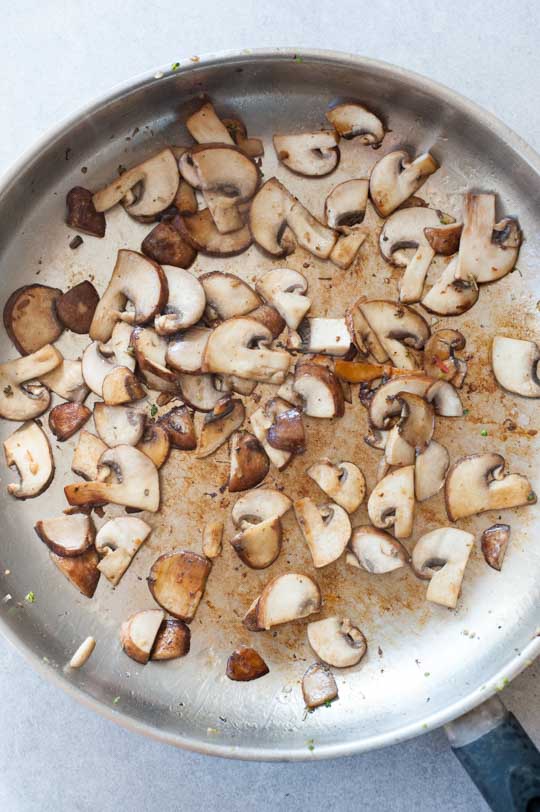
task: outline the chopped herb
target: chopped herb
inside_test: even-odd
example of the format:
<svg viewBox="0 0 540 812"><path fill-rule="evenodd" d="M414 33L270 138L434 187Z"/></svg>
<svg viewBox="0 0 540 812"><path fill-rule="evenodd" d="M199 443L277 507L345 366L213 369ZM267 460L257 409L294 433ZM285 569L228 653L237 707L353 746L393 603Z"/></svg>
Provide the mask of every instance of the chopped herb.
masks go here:
<svg viewBox="0 0 540 812"><path fill-rule="evenodd" d="M33 591L29 591L25 597L25 600L29 603L34 603L36 599L35 594Z"/></svg>
<svg viewBox="0 0 540 812"><path fill-rule="evenodd" d="M308 739L307 742L307 746L309 751L312 753L315 748L314 741L314 739Z"/></svg>
<svg viewBox="0 0 540 812"><path fill-rule="evenodd" d="M116 706L120 700L120 696L116 696L112 701Z"/></svg>
<svg viewBox="0 0 540 812"><path fill-rule="evenodd" d="M10 397L14 395L11 385L10 386L9 384L5 386L3 390L4 394L6 397Z"/></svg>
<svg viewBox="0 0 540 812"><path fill-rule="evenodd" d="M302 63L303 62L303 58L295 55L294 57L294 61L298 63Z"/></svg>
<svg viewBox="0 0 540 812"><path fill-rule="evenodd" d="M470 412L470 411L467 407L465 410L464 408L462 414L465 416L469 414Z"/></svg>
<svg viewBox="0 0 540 812"><path fill-rule="evenodd" d="M325 707L330 708L333 702L333 700L326 700L324 704Z"/></svg>
<svg viewBox="0 0 540 812"><path fill-rule="evenodd" d="M536 495L534 491L532 491L528 494L527 499L527 501L532 502L536 501Z"/></svg>
<svg viewBox="0 0 540 812"><path fill-rule="evenodd" d="M428 727L427 723L423 723L425 724L422 724L422 728L426 730L428 729Z"/></svg>
<svg viewBox="0 0 540 812"><path fill-rule="evenodd" d="M178 62L174 62L171 67L172 72L173 71L177 71L180 67L180 63Z"/></svg>
<svg viewBox="0 0 540 812"><path fill-rule="evenodd" d="M424 676L427 677L431 676L430 675L430 672L424 672Z"/></svg>
<svg viewBox="0 0 540 812"><path fill-rule="evenodd" d="M154 404L151 406L150 413L151 417L155 417L155 416L158 412L158 408L156 404Z"/></svg>
<svg viewBox="0 0 540 812"><path fill-rule="evenodd" d="M486 429L482 429L480 433L480 435L484 437L488 436L488 431Z"/></svg>

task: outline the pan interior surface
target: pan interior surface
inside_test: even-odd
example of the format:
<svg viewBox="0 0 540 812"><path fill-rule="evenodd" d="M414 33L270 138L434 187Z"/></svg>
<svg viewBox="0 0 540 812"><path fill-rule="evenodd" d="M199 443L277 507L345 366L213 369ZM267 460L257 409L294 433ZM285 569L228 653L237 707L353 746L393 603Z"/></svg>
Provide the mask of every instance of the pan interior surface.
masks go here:
<svg viewBox="0 0 540 812"><path fill-rule="evenodd" d="M13 596L0 604L0 621L8 636L63 684L99 710L136 729L200 751L247 758L313 758L349 753L394 741L440 723L496 689L499 680L518 671L535 652L540 600L540 551L533 524L535 508L489 513L459 523L477 536L497 520L512 525L511 545L501 573L488 568L476 543L456 612L425 602L426 583L403 569L380 577L337 563L316 571L291 513L284 520L284 547L278 560L266 571L245 568L230 546L232 496L226 489L228 453L225 446L205 461L175 450L162 472L163 509L147 518L154 531L115 590L103 577L92 601L80 596L55 568L33 529L36 520L59 514L65 507L63 486L78 479L69 469L76 438L59 445L52 437L56 469L54 483L42 496L20 504L5 493L12 474L3 465L1 499L3 529L0 550L0 596ZM539 299L540 203L538 165L519 140L472 105L413 75L365 60L306 52L300 58L286 52L234 55L192 63L171 74L131 84L74 119L33 153L0 193L0 245L3 304L16 287L37 282L65 289L89 277L102 294L120 247L137 249L151 226L134 223L119 206L108 214L106 239L87 237L76 251L68 246L74 234L64 223L66 191L78 184L95 190L163 145L192 143L182 123L206 93L221 114L236 114L265 145L264 179L275 175L321 219L325 196L340 180L365 176L382 155L402 146L415 155L430 149L442 166L419 192L430 204L459 218L464 191L497 191L501 215L518 215L525 237L516 270L494 285L483 286L478 304L461 318L445 319L436 326L455 326L466 335L470 369L461 395L468 414L461 420L438 418L435 437L449 447L452 459L467 453L495 451L504 455L510 470L527 474L538 491L535 453L538 406L500 390L490 373L489 346L494 334L532 338ZM325 614L348 615L366 634L370 650L358 667L335 672L340 700L309 715L305 711L299 681L314 657L306 641L306 620L257 635L244 629L241 617L268 580L289 570L308 572L321 585ZM118 642L119 625L131 612L154 605L145 580L156 556L174 549L201 550L201 528L206 520L225 519L224 550L213 567L202 603L192 625L192 653L180 660L141 666L126 657ZM373 227L352 271L342 271L299 250L285 260L274 261L253 247L236 259L197 258L191 271L232 271L252 283L266 270L286 265L307 275L314 315L339 316L358 297L395 299L400 271L383 262L377 247L378 218L371 212L366 222ZM356 99L380 114L389 130L379 151L342 140L340 167L328 177L306 180L279 166L272 146L272 134L325 128L327 106L341 99ZM353 460L363 469L371 490L380 453L366 446L367 417L355 390L342 421L307 420L307 452L267 483L280 482L291 499L311 495L320 505L325 498L303 471L321 457ZM253 683L235 684L224 675L227 656L240 644L253 645L269 664L271 674ZM448 523L441 494L418 506L411 546L422 533ZM79 672L65 667L77 646L89 634L98 640L94 654ZM78 358L88 339L66 332L57 344L67 358ZM17 352L2 330L0 358L16 358ZM354 516L353 526L367 523L365 503ZM16 427L1 421L2 441ZM124 513L109 507L106 518Z"/></svg>

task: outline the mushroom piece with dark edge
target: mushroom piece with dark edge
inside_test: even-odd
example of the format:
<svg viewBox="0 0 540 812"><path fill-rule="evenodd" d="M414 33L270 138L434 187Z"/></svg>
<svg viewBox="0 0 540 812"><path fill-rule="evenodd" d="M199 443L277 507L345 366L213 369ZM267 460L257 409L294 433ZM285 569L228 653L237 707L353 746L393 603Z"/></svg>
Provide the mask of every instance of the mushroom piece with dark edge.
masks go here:
<svg viewBox="0 0 540 812"><path fill-rule="evenodd" d="M307 362L296 366L293 390L302 398L303 406L303 411L307 416L328 419L336 417L342 417L344 413L344 404L343 391L338 380L331 370L317 363Z"/></svg>
<svg viewBox="0 0 540 812"><path fill-rule="evenodd" d="M404 369L414 369L421 366L419 355L430 335L430 329L426 320L412 308L406 305L386 300L369 300L358 304L359 309L371 328L390 359L392 365Z"/></svg>
<svg viewBox="0 0 540 812"><path fill-rule="evenodd" d="M52 344L60 337L64 328L58 317L56 305L63 292L58 289L42 285L35 284L21 287L14 291L8 299L4 307L3 316L4 327L17 350L23 355L28 355L41 349L46 345Z"/></svg>
<svg viewBox="0 0 540 812"><path fill-rule="evenodd" d="M64 293L56 301L56 311L59 319L65 327L78 334L88 334L95 311L99 302L99 294L92 283L85 280Z"/></svg>
<svg viewBox="0 0 540 812"><path fill-rule="evenodd" d="M172 220L164 220L156 225L143 240L141 244L141 252L148 257L161 265L167 265L185 269L191 266L197 255L197 251L191 243L187 241L176 226L177 217Z"/></svg>
<svg viewBox="0 0 540 812"><path fill-rule="evenodd" d="M356 561L357 566L372 574L382 574L394 571L408 564L410 557L405 547L395 538L385 531L367 525L354 528L349 545L350 550Z"/></svg>
<svg viewBox="0 0 540 812"><path fill-rule="evenodd" d="M269 433L274 427L274 442L276 438L276 424L282 415L288 414L291 408L289 403L278 398L272 398L252 413L250 417L251 426L256 437L261 444L271 463L279 470L283 470L290 462L294 450L277 447L269 441ZM302 447L303 437L303 428L296 423L292 428L297 448ZM283 438L283 431L280 436ZM286 425L282 428L287 429ZM299 435L302 430L302 436Z"/></svg>
<svg viewBox="0 0 540 812"><path fill-rule="evenodd" d="M412 553L412 566L418 576L430 580L426 595L427 600L452 609L456 607L466 566L474 543L474 535L454 527L442 527L423 535L416 543Z"/></svg>
<svg viewBox="0 0 540 812"><path fill-rule="evenodd" d="M231 318L217 326L210 336L206 347L202 371L232 375L252 380L279 384L283 382L292 360L287 352L271 349L267 346L272 340L271 331L252 318Z"/></svg>
<svg viewBox="0 0 540 812"><path fill-rule="evenodd" d="M56 554L62 556L77 556L85 552L94 545L95 537L95 530L91 517L83 515L62 515L58 517L38 521L34 529L41 540Z"/></svg>
<svg viewBox="0 0 540 812"><path fill-rule="evenodd" d="M82 365L81 361L63 359L63 361L50 372L40 376L40 380L46 387L65 400L78 403L82 403L88 395L89 391L84 379L82 371Z"/></svg>
<svg viewBox="0 0 540 812"><path fill-rule="evenodd" d="M36 421L27 421L8 437L3 443L5 457L8 467L17 469L20 482L7 484L7 492L16 498L24 500L38 496L46 490L53 479L55 467L50 444L45 434Z"/></svg>
<svg viewBox="0 0 540 812"><path fill-rule="evenodd" d="M96 480L98 477L98 467L99 461L103 453L107 450L107 446L103 441L93 434L85 430L80 432L78 443L74 452L71 467L73 472L87 480Z"/></svg>
<svg viewBox="0 0 540 812"><path fill-rule="evenodd" d="M104 345L95 340L85 348L82 357L82 373L84 381L91 391L103 398L103 384L106 377L117 367L121 366L133 371L136 365L135 359L129 351L131 336L133 328L124 322L118 322L115 326L110 340Z"/></svg>
<svg viewBox="0 0 540 812"><path fill-rule="evenodd" d="M177 372L168 368L166 364L166 358L168 346L168 340L165 336L159 335L153 327L136 327L131 334L130 342L140 371L148 387L152 389L174 393L179 393L179 377Z"/></svg>
<svg viewBox="0 0 540 812"><path fill-rule="evenodd" d="M377 388L369 404L369 421L372 429L386 430L396 423L401 413L402 407L396 397L399 393L408 392L423 397L433 383L433 379L420 373L416 374L400 375L391 379Z"/></svg>
<svg viewBox="0 0 540 812"><path fill-rule="evenodd" d="M435 414L446 417L463 417L463 408L460 397L457 391L451 383L441 379L433 382L428 389L424 397L428 403L432 404L435 410Z"/></svg>
<svg viewBox="0 0 540 812"><path fill-rule="evenodd" d="M351 535L351 524L347 512L340 506L334 503L317 506L308 496L294 501L294 510L298 524L312 556L313 563L316 568L326 566L339 558L345 549Z"/></svg>
<svg viewBox="0 0 540 812"><path fill-rule="evenodd" d="M185 451L194 450L197 446L197 440L192 416L188 408L184 405L174 407L159 417L158 424L167 430L169 437L171 447Z"/></svg>
<svg viewBox="0 0 540 812"><path fill-rule="evenodd" d="M166 428L162 425L157 424L153 422L146 422L143 434L141 440L138 442L136 447L152 460L157 469L161 468L168 458L171 446L169 434Z"/></svg>
<svg viewBox="0 0 540 812"><path fill-rule="evenodd" d="M344 270L350 267L367 236L368 230L360 225L364 219L367 203L369 184L368 179L351 179L337 185L328 195L325 202L325 213L328 226L339 232L338 238L329 258L335 265Z"/></svg>
<svg viewBox="0 0 540 812"><path fill-rule="evenodd" d="M196 250L205 255L221 257L230 257L243 253L251 245L252 239L251 232L247 224L243 224L238 230L223 234L218 230L208 209L204 209L189 216L185 215L175 217L172 223L186 241Z"/></svg>
<svg viewBox="0 0 540 812"><path fill-rule="evenodd" d="M91 410L83 404L72 402L66 402L56 406L50 411L48 421L50 430L60 442L65 441L71 437L89 420L92 415Z"/></svg>
<svg viewBox="0 0 540 812"><path fill-rule="evenodd" d="M151 528L147 523L137 517L131 516L112 518L104 524L98 532L95 541L96 550L102 557L97 567L114 586L118 584L138 550L150 534Z"/></svg>
<svg viewBox="0 0 540 812"><path fill-rule="evenodd" d="M180 658L186 656L189 652L190 648L191 634L189 627L181 620L174 618L165 618L162 622L155 638L151 651L150 659L153 661L162 661Z"/></svg>
<svg viewBox="0 0 540 812"><path fill-rule="evenodd" d="M239 429L245 418L245 408L241 400L227 395L216 404L211 412L205 414L199 437L196 458L204 458L214 453L219 447L225 443L234 432Z"/></svg>
<svg viewBox="0 0 540 812"><path fill-rule="evenodd" d="M241 560L252 569L264 569L271 565L277 558L281 550L282 540L282 526L279 518L272 518L247 526L234 536L230 541L231 545Z"/></svg>
<svg viewBox="0 0 540 812"><path fill-rule="evenodd" d="M229 657L227 662L226 673L227 677L234 681L251 681L262 677L269 673L269 669L267 665L260 655L252 648L244 646L239 646Z"/></svg>
<svg viewBox="0 0 540 812"><path fill-rule="evenodd" d="M414 465L409 465L392 471L381 479L373 490L368 500L368 515L374 526L383 529L393 526L395 535L399 539L408 538L412 532L414 517L414 503L415 499L414 486Z"/></svg>
<svg viewBox="0 0 540 812"><path fill-rule="evenodd" d="M335 106L325 113L326 117L342 138L349 140L358 138L360 143L377 148L381 143L385 134L384 125L376 115L364 106L356 102L345 102Z"/></svg>
<svg viewBox="0 0 540 812"><path fill-rule="evenodd" d="M401 405L401 416L395 427L401 439L418 452L422 452L431 441L435 426L435 411L433 406L424 398L416 394L404 391L397 394L395 398Z"/></svg>
<svg viewBox="0 0 540 812"><path fill-rule="evenodd" d="M474 306L479 296L479 286L474 278L467 280L457 278L456 274L458 263L458 258L454 257L445 268L421 302L422 306L428 311L437 315L449 316L462 314Z"/></svg>
<svg viewBox="0 0 540 812"><path fill-rule="evenodd" d="M186 128L197 143L207 144L218 143L233 145L234 142L226 126L217 115L211 102L205 102L197 111L189 116L186 121Z"/></svg>
<svg viewBox="0 0 540 812"><path fill-rule="evenodd" d="M216 404L223 396L223 392L217 388L218 378L211 374L187 374L179 373L179 382L182 400L191 408L197 411L208 412L212 410Z"/></svg>
<svg viewBox="0 0 540 812"><path fill-rule="evenodd" d="M472 278L478 284L496 281L511 271L517 259L522 239L522 234L516 218L507 217L495 223L495 194L479 194L467 193L464 202L464 223L457 262L455 278L469 283Z"/></svg>
<svg viewBox="0 0 540 812"><path fill-rule="evenodd" d="M184 550L161 555L152 565L148 579L148 585L154 599L167 612L174 617L188 623L193 619L204 591L211 568L211 561L205 557L191 551Z"/></svg>
<svg viewBox="0 0 540 812"><path fill-rule="evenodd" d="M161 335L170 335L193 326L202 317L206 304L205 291L200 281L190 272L180 268L164 267L163 271L167 279L168 299L161 314L155 316L154 325L157 333Z"/></svg>
<svg viewBox="0 0 540 812"><path fill-rule="evenodd" d="M256 289L261 296L278 311L290 329L295 331L311 306L311 301L306 295L308 288L308 284L304 275L294 270L286 268L277 268L266 272L256 283Z"/></svg>
<svg viewBox="0 0 540 812"><path fill-rule="evenodd" d="M304 574L293 572L288 572L273 579L267 584L258 598L253 602L244 618L244 625L251 631L257 631L268 630L274 626L304 618L312 614L320 611L322 601L319 587L310 577Z"/></svg>
<svg viewBox="0 0 540 812"><path fill-rule="evenodd" d="M524 397L535 398L540 397L540 381L539 374L540 350L534 341L517 339L501 336L495 336L492 343L491 358L492 368L495 377L500 386L509 391Z"/></svg>
<svg viewBox="0 0 540 812"><path fill-rule="evenodd" d="M251 524L265 521L269 519L280 518L292 508L292 501L282 492L272 488L260 488L251 491L240 497L236 502L232 510L232 520L235 526L243 529Z"/></svg>
<svg viewBox="0 0 540 812"><path fill-rule="evenodd" d="M306 441L302 414L301 410L294 407L290 407L283 411L283 402L278 397L268 402L265 407L267 415L273 415L273 421L268 429L266 438L269 445L274 449L299 454L305 453Z"/></svg>
<svg viewBox="0 0 540 812"><path fill-rule="evenodd" d="M252 489L263 481L269 471L269 459L262 445L256 437L246 431L239 431L231 436L230 447L230 468L228 486L229 492L237 492Z"/></svg>
<svg viewBox="0 0 540 812"><path fill-rule="evenodd" d="M466 340L462 333L457 330L445 328L434 332L426 342L424 349L424 356L423 367L426 374L434 378L449 381L457 388L461 387L467 372L467 362L455 354L464 349L466 344Z"/></svg>
<svg viewBox="0 0 540 812"><path fill-rule="evenodd" d="M232 274L219 271L212 271L199 276L198 280L203 287L206 300L206 316L208 321L224 320L246 315L257 308L261 304L261 300L254 290L241 278Z"/></svg>
<svg viewBox="0 0 540 812"><path fill-rule="evenodd" d="M113 406L122 405L143 399L147 393L144 387L140 381L131 370L126 367L116 366L108 373L103 380L103 384L102 391L104 403L108 406Z"/></svg>
<svg viewBox="0 0 540 812"><path fill-rule="evenodd" d="M273 136L273 142L278 160L290 170L301 175L311 177L321 177L329 174L338 166L340 158L338 145L340 136L333 130L321 130L316 132L292 134L277 134Z"/></svg>
<svg viewBox="0 0 540 812"><path fill-rule="evenodd" d="M94 406L94 423L98 435L109 448L121 445L136 446L142 437L146 419L144 413L127 406L108 406L104 403L96 402Z"/></svg>
<svg viewBox="0 0 540 812"><path fill-rule="evenodd" d="M370 179L370 197L380 216L387 217L420 188L429 176L435 172L439 166L433 157L429 152L422 154L412 161L407 151L399 150L387 154L376 163L371 172Z"/></svg>
<svg viewBox="0 0 540 812"><path fill-rule="evenodd" d="M143 665L148 662L153 647L158 633L164 618L164 611L157 609L138 611L132 615L122 624L120 632L120 639L123 650L130 658Z"/></svg>
<svg viewBox="0 0 540 812"><path fill-rule="evenodd" d="M83 187L77 186L69 190L66 196L66 204L67 210L66 221L67 225L76 230L100 238L104 238L106 230L106 221L103 213L95 210L92 192Z"/></svg>
<svg viewBox="0 0 540 812"><path fill-rule="evenodd" d="M415 478L415 497L418 502L425 501L438 493L444 485L447 470L449 466L450 458L448 451L444 446L432 439L424 450L416 454L414 480Z"/></svg>
<svg viewBox="0 0 540 812"><path fill-rule="evenodd" d="M351 667L358 664L367 652L367 644L365 636L360 629L352 624L349 618L333 616L317 621L313 621L307 625L307 635L310 646L324 663L339 668Z"/></svg>
<svg viewBox="0 0 540 812"><path fill-rule="evenodd" d="M307 708L314 709L323 705L327 705L338 698L338 689L334 678L329 668L316 661L309 667L304 674L302 681L302 691L305 704Z"/></svg>
<svg viewBox="0 0 540 812"><path fill-rule="evenodd" d="M99 558L96 550L93 546L84 552L76 556L69 556L59 555L51 551L49 555L51 560L68 580L86 597L92 598L99 582L100 572L98 568Z"/></svg>
<svg viewBox="0 0 540 812"><path fill-rule="evenodd" d="M502 567L510 537L511 527L507 524L497 523L486 529L482 532L481 541L481 549L487 564L495 570L500 571Z"/></svg>
<svg viewBox="0 0 540 812"><path fill-rule="evenodd" d="M323 459L308 468L306 473L330 498L350 514L355 512L363 501L366 493L366 482L362 471L353 463L348 461L333 463L328 459Z"/></svg>
<svg viewBox="0 0 540 812"><path fill-rule="evenodd" d="M134 167L126 171L110 184L94 194L92 200L96 211L101 212L107 211L127 197L131 202L123 204L125 209L132 217L153 218L166 209L173 203L178 187L180 178L176 159L171 149L167 148ZM128 196L131 191L134 195Z"/></svg>
<svg viewBox="0 0 540 812"><path fill-rule="evenodd" d="M204 354L211 331L208 327L194 326L177 336L173 336L167 346L165 360L166 365L180 372L201 374L202 369Z"/></svg>

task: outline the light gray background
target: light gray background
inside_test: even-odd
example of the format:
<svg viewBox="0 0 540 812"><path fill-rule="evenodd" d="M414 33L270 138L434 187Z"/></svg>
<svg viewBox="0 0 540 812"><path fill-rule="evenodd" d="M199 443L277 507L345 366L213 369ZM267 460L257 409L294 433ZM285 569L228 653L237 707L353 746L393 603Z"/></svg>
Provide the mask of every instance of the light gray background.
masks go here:
<svg viewBox="0 0 540 812"><path fill-rule="evenodd" d="M437 79L491 110L540 151L540 52L537 42L540 8L536 0L476 2L435 3L431 0L380 1L254 0L178 0L143 2L139 0L0 0L0 172L57 120L118 82L158 65L170 65L182 56L233 48L286 45L340 49L386 60ZM316 764L279 765L230 762L189 754L136 736L91 713L35 675L17 653L0 638L0 809L4 812L99 810L221 810L358 810L480 811L488 809L452 754L442 732L433 732L417 740L356 758ZM540 745L539 664L530 668L505 691L504 700Z"/></svg>

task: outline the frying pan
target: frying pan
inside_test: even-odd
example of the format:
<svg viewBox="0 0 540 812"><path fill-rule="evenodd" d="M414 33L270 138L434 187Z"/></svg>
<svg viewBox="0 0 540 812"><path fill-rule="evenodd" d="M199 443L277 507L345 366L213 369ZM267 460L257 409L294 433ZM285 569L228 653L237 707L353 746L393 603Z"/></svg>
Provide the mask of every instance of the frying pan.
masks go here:
<svg viewBox="0 0 540 812"><path fill-rule="evenodd" d="M175 451L162 473L163 508L148 520L155 530L116 589L102 580L92 601L80 596L53 566L32 528L36 520L58 514L65 506L62 486L75 479L69 468L75 440L53 445L57 472L53 484L42 496L21 504L6 495L5 482L13 478L4 466L1 494L3 529L0 551L0 595L12 595L0 605L0 629L42 674L97 711L135 731L203 753L237 758L279 760L318 759L351 754L401 741L459 717L487 699L535 659L539 651L540 555L536 537L537 510L528 508L474 517L459 524L477 535L499 518L512 526L511 547L500 574L487 567L478 548L473 552L456 612L425 602L426 584L402 569L381 577L348 568L342 560L315 573L292 516L285 518L285 550L268 571L247 570L227 542L214 568L192 629L192 652L185 659L142 667L125 657L118 643L119 624L133 611L154 605L145 581L152 561L163 552L177 548L200 550L200 531L206 519L222 517L226 522L225 539L232 534L225 448L204 462ZM442 165L420 192L431 204L459 217L463 192L470 189L497 191L502 214L518 214L525 237L516 272L483 289L476 307L457 319L444 319L444 326L456 326L466 335L470 374L461 395L469 414L462 420L438 419L436 438L448 445L453 459L465 453L493 450L504 454L510 469L527 474L535 485L535 404L500 391L489 370L489 344L494 333L531 338L539 293L540 158L511 131L466 99L418 75L368 59L321 51L257 50L186 59L174 70L164 70L132 80L74 115L41 140L5 177L0 193L0 236L2 301L19 285L40 282L65 289L89 277L102 292L120 247L138 248L149 227L131 221L119 207L108 215L106 240L89 237L74 251L68 245L74 234L64 224L64 195L74 184L97 188L162 145L190 143L182 122L206 94L223 114L239 114L251 135L265 139L264 178L276 175L319 217L328 191L344 178L366 176L374 162L387 152L402 146L417 154L430 148ZM256 635L245 630L240 618L269 578L295 568L312 574L320 584L327 614L338 612L353 617L369 639L369 653L358 667L337 673L340 701L306 716L298 682L314 658L306 642L305 621ZM325 179L304 179L278 166L271 143L272 133L324 128L327 105L343 99L357 99L381 115L389 130L380 151L343 141L339 170ZM376 246L377 217L370 211L372 231L352 272L339 271L298 250L286 262L307 275L316 315L338 316L357 296L396 298L398 273L383 261ZM372 488L379 454L363 443L367 418L355 391L342 421L307 420L308 450L277 478L291 497L321 496L303 471L321 456L354 459L363 469ZM240 686L224 677L226 657L240 642L253 644L269 663L270 675ZM251 282L267 269L280 266L253 247L237 259L197 258L193 271L230 270ZM424 531L447 523L441 495L419 506L411 545ZM98 648L83 669L71 672L64 665L86 635L95 636ZM67 357L79 357L85 338L64 333L58 346ZM2 331L0 355L3 360L18 355ZM365 505L355 514L353 525L367 521ZM2 440L15 428L3 421ZM34 604L23 599L30 590L36 595ZM111 506L105 517L123 513Z"/></svg>

